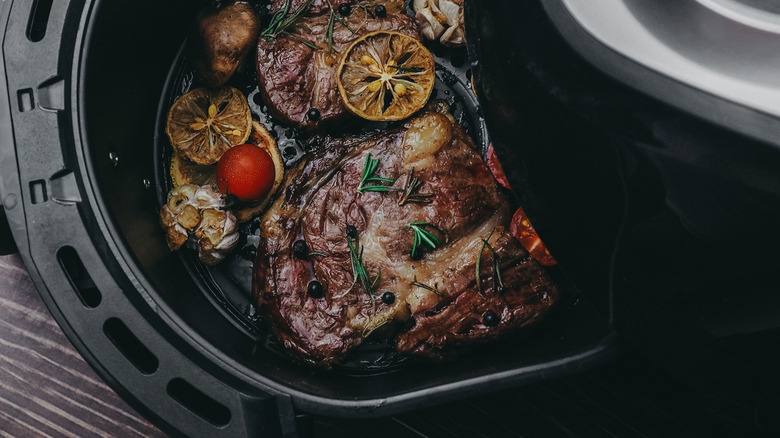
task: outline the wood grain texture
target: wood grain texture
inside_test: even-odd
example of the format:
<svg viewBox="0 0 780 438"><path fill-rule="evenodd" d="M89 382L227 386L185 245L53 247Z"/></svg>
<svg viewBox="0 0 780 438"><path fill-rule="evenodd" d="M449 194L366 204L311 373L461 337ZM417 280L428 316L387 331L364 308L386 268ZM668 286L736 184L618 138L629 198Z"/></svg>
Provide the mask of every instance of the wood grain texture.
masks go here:
<svg viewBox="0 0 780 438"><path fill-rule="evenodd" d="M114 393L95 373L72 346L45 307L33 285L18 255L0 256L0 436L17 437L162 437L166 436L138 414Z"/></svg>

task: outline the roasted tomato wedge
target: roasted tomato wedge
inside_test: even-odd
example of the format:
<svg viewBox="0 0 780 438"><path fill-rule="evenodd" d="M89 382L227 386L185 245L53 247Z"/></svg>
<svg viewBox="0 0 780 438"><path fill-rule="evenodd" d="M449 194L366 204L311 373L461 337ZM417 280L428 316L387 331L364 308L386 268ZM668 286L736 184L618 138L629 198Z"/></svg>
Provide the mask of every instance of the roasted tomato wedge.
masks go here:
<svg viewBox="0 0 780 438"><path fill-rule="evenodd" d="M227 150L220 159L217 165L216 181L220 191L224 194L236 196L240 200L246 202L255 202L263 199L269 194L273 187L275 179L275 169L273 159L264 149L250 144L243 144Z"/></svg>
<svg viewBox="0 0 780 438"><path fill-rule="evenodd" d="M518 208L513 217L510 226L510 233L517 239L518 239L531 256L541 264L545 266L551 266L557 264L554 259L537 234L530 221L522 208Z"/></svg>
<svg viewBox="0 0 780 438"><path fill-rule="evenodd" d="M490 143L487 152L487 164L491 172L498 183L505 188L512 189L508 181L501 165L495 153L494 148L492 143Z"/></svg>

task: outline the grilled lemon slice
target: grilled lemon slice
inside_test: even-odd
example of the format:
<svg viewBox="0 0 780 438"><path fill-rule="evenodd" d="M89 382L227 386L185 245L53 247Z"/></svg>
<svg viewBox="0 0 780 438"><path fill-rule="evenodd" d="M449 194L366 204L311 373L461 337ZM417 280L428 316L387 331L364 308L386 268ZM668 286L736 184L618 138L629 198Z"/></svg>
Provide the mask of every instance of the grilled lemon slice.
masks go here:
<svg viewBox="0 0 780 438"><path fill-rule="evenodd" d="M355 115L373 121L393 121L405 119L423 107L431 96L435 81L435 62L432 54L419 40L397 32L379 31L368 34L357 40L348 48L339 65L337 72L337 80L340 94L345 107Z"/></svg>
<svg viewBox="0 0 780 438"><path fill-rule="evenodd" d="M166 131L174 150L177 154L198 164L207 165L216 163L224 152L233 146L245 143L251 132L251 111L243 94L237 89L225 86L216 89L200 88L193 90L181 97L172 105L167 118Z"/></svg>

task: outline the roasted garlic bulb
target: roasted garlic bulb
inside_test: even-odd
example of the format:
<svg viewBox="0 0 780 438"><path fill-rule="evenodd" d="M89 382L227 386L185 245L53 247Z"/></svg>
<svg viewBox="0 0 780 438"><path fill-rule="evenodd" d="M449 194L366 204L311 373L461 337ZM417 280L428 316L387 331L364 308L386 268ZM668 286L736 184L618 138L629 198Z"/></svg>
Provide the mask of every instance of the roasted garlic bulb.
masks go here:
<svg viewBox="0 0 780 438"><path fill-rule="evenodd" d="M222 261L237 245L239 238L239 234L237 231L237 221L232 212L212 209L203 210L201 223L195 231L195 235L198 240L198 252L200 260L204 263L210 265L215 265Z"/></svg>
<svg viewBox="0 0 780 438"><path fill-rule="evenodd" d="M166 233L166 239L171 252L180 249L193 235L197 244L199 257L202 262L209 265L215 265L225 258L237 245L239 238L236 218L232 212L222 210L225 204L221 194L211 186L199 186L191 184L186 184L173 189L169 192L167 202L162 208L160 212L161 223Z"/></svg>
<svg viewBox="0 0 780 438"><path fill-rule="evenodd" d="M413 5L415 12L415 18L425 38L433 41L437 40L446 46L455 47L464 46L466 42L465 35L464 20L463 22L464 13L463 0L414 0Z"/></svg>

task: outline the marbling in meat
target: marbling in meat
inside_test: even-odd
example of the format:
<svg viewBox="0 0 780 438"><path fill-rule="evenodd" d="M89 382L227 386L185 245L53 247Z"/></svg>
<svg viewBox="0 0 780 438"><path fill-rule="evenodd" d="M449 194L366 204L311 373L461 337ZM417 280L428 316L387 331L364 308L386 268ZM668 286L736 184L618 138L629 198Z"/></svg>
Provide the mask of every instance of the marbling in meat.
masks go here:
<svg viewBox="0 0 780 438"><path fill-rule="evenodd" d="M349 112L342 104L337 85L336 72L342 54L350 44L362 36L375 31L392 30L421 39L415 20L403 12L405 8L402 0L386 0L387 14L382 18L372 12L376 1L364 0L354 2L350 16L342 18L347 25L334 18L332 25L332 41L327 38L331 13L330 3L325 0L315 0L308 13L287 30L274 38L260 37L257 49L257 66L259 89L272 115L285 125L310 129L330 125L348 116ZM285 1L275 0L272 4L274 10L280 10ZM291 10L300 7L305 1L293 0ZM308 114L311 109L316 109L314 118ZM341 3L333 1L334 12Z"/></svg>
<svg viewBox="0 0 780 438"><path fill-rule="evenodd" d="M448 347L492 339L506 331L537 322L559 298L558 290L547 274L507 231L512 211L466 131L448 114L425 110L398 128L371 135L326 141L327 145L287 173L281 194L265 215L261 227L263 237L255 261L254 293L275 335L294 357L325 366L338 362L369 336L395 336L399 352L438 358ZM358 191L368 154L379 161L374 176L395 181L373 184L390 186L388 192ZM435 250L423 242L418 257L411 257L415 233L410 224L425 223L422 227L438 240ZM416 192L425 202L403 202L404 190L411 175L421 183ZM356 280L353 256L358 255L367 275L368 282ZM388 291L396 298L388 304L380 297ZM476 280L476 264L480 262L480 285Z"/></svg>

